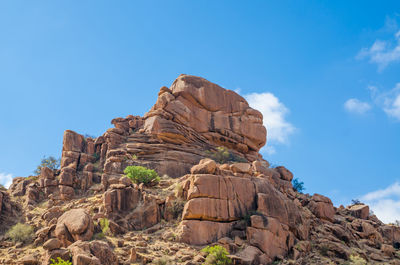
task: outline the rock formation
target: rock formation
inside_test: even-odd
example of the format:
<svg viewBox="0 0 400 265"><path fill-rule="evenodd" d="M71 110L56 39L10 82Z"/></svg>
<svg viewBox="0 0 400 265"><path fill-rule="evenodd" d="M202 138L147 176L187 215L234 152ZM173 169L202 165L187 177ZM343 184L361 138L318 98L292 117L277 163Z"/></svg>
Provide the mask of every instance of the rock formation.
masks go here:
<svg viewBox="0 0 400 265"><path fill-rule="evenodd" d="M266 142L267 131L263 125L261 113L251 108L243 98L231 90L227 90L200 77L180 75L169 88L161 87L156 104L142 117L129 115L125 118L117 118L110 121L114 126L95 139L68 130L64 134L60 169L42 168L39 176L15 178L9 190L0 189L0 264L47 264L58 257L76 264L137 264L156 263L161 259L171 259L172 264L203 264L205 256L201 249L207 245L219 244L227 249L234 264L325 264L351 264L355 258L363 259L370 264L400 264L400 227L384 224L371 214L367 205L361 204L335 208L329 198L318 194L310 195L297 192L292 186L293 173L283 166L271 168L258 152ZM157 185L136 184L123 174L125 167L134 165L154 169L161 177ZM19 221L34 227L33 241L29 242L12 242L6 230Z"/></svg>

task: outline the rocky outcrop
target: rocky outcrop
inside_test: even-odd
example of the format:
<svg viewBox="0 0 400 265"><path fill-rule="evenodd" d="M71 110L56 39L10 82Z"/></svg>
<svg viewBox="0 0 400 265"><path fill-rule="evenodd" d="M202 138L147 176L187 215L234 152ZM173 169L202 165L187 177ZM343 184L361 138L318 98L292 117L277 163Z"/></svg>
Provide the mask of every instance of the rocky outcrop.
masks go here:
<svg viewBox="0 0 400 265"><path fill-rule="evenodd" d="M159 96L156 103L153 107L145 116L145 122L144 127L146 132L152 134L165 141L180 144L182 143L193 142L203 143L208 141L217 146L225 146L229 148L237 150L242 153L256 152L265 144L266 138L266 132L265 128L262 124L262 116L260 112L249 107L246 100L233 91L224 89L219 86L199 77L186 75L181 75L174 82L170 88L162 87L159 93Z"/></svg>
<svg viewBox="0 0 400 265"><path fill-rule="evenodd" d="M200 77L180 75L170 88L161 87L156 103L144 117L130 115L125 118L117 118L110 121L114 126L97 138L87 137L69 130L64 132L61 167L58 171L43 167L40 176L15 178L9 190L0 189L0 229L2 234L19 220L35 229L33 245L11 242L7 235L0 234L0 264L13 264L16 260L23 264L38 264L40 257L43 264L50 264L52 259L59 257L77 264L131 264L165 263L167 257L173 264L200 265L205 261L204 253L198 252L205 245L219 244L229 251L234 264L270 264L279 260L284 264L343 264L356 255L369 264L398 264L400 253L400 227L393 225L385 225L362 204L335 208L329 198L318 194L310 195L297 192L292 186L294 174L284 166L272 167L257 153L266 142L266 130L263 126L261 113L249 107L244 99L232 91L224 89ZM160 182L151 185L135 184L122 173L130 165L144 166L155 170L160 176Z"/></svg>

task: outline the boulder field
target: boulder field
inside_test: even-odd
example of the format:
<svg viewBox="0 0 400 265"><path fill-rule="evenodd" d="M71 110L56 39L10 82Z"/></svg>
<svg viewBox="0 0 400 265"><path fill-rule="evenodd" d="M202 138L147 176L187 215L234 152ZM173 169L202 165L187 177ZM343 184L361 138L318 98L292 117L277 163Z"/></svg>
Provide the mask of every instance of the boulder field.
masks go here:
<svg viewBox="0 0 400 265"><path fill-rule="evenodd" d="M115 126L96 138L87 137L70 130L64 132L60 169L42 168L39 176L15 177L9 189L0 188L0 264L49 264L58 257L77 265L92 264L203 264L206 254L200 250L206 246L218 244L227 249L233 264L400 264L400 226L382 223L364 204L335 207L330 199L320 194L309 195L298 192L292 187L293 173L283 166L272 167L258 152L266 144L267 131L262 122L262 114L249 106L245 99L236 93L196 76L180 75L169 88L161 87L156 103L143 117L130 115L125 118L115 118L110 122ZM156 170L161 181L149 185L134 183L123 173L126 166L142 166ZM23 223L33 228L32 240L22 242L15 240L7 232L15 223Z"/></svg>

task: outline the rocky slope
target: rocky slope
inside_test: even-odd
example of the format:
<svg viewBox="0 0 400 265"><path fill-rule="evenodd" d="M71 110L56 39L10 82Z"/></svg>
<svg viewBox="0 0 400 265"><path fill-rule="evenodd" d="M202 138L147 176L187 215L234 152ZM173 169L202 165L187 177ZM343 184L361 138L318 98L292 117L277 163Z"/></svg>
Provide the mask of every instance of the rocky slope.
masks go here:
<svg viewBox="0 0 400 265"><path fill-rule="evenodd" d="M144 117L132 116L112 120L113 127L94 140L67 129L64 135L60 170L42 169L40 176L15 178L10 188L0 190L0 264L50 264L50 260L59 257L77 264L160 264L168 258L171 264L202 264L206 255L200 251L206 245L219 244L227 249L234 264L400 264L400 227L383 224L362 204L336 208L328 198L318 194L310 195L296 192L292 186L293 174L284 167L271 168L258 152L265 144L267 132L262 123L262 114L251 108L241 96L199 77L180 75L169 88L161 87L156 103ZM134 184L122 172L129 165L139 165L155 169L161 177L159 184L147 186ZM11 241L6 231L18 221L33 226L35 234L31 242L24 243ZM229 149L229 159L220 164L215 155L220 147ZM104 222L107 222L108 231L104 231ZM364 260L364 263L356 263L355 259Z"/></svg>

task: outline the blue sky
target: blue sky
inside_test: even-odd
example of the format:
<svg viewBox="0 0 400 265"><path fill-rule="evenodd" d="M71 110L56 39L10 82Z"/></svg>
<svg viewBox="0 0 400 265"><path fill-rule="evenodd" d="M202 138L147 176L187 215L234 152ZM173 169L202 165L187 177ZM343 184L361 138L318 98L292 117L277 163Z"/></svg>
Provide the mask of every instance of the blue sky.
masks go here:
<svg viewBox="0 0 400 265"><path fill-rule="evenodd" d="M180 73L198 75L240 93L264 113L269 133L268 146L262 151L265 158L273 164L286 166L305 183L307 193L317 192L331 197L336 205L358 198L370 203L375 211L385 222L400 218L400 139L400 3L396 1L202 1L13 1L0 1L0 89L1 93L0 116L0 182L6 183L10 177L30 175L44 155L61 156L62 132L66 129L98 136L111 126L111 119L131 114L142 115L154 104L160 86L171 84Z"/></svg>

